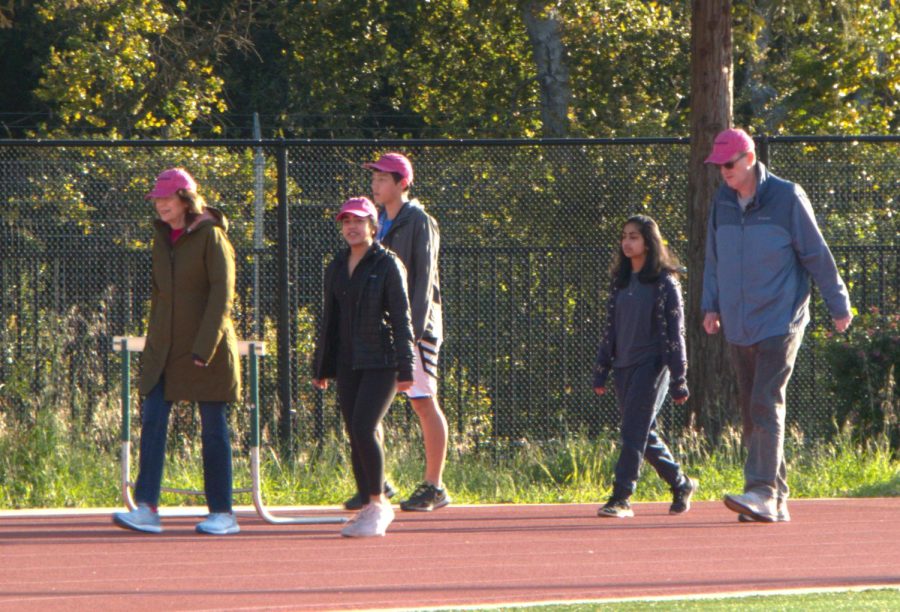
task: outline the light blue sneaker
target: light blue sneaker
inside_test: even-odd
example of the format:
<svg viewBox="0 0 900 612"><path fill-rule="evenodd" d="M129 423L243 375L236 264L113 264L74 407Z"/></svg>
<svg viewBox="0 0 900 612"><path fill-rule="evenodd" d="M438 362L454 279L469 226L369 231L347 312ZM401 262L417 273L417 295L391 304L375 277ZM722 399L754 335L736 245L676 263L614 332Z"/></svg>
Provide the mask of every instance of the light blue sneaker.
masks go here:
<svg viewBox="0 0 900 612"><path fill-rule="evenodd" d="M129 512L119 512L113 514L113 522L118 526L123 528L146 533L160 533L163 531L158 513L151 509L147 504L139 503L136 509Z"/></svg>
<svg viewBox="0 0 900 612"><path fill-rule="evenodd" d="M210 513L206 519L197 525L195 529L199 533L213 535L230 535L239 533L240 529L235 516L231 511L227 513Z"/></svg>

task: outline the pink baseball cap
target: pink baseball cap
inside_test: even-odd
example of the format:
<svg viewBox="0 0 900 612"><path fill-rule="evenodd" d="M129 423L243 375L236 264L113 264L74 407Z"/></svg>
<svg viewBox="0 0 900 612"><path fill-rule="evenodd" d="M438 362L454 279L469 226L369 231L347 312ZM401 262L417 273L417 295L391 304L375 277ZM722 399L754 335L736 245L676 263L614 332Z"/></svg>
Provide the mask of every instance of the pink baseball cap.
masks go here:
<svg viewBox="0 0 900 612"><path fill-rule="evenodd" d="M160 173L157 178L153 190L145 196L148 199L168 197L177 193L177 191L183 189L187 191L195 192L197 188L197 184L191 175L187 171L182 168L170 168Z"/></svg>
<svg viewBox="0 0 900 612"><path fill-rule="evenodd" d="M366 197L361 196L348 199L342 205L335 219L339 222L344 216L353 215L359 217L371 217L376 221L378 217L378 213L373 202Z"/></svg>
<svg viewBox="0 0 900 612"><path fill-rule="evenodd" d="M409 184L412 185L414 175L412 165L410 161L405 155L395 152L383 153L377 161L362 164L367 169L400 174L402 178L406 178Z"/></svg>
<svg viewBox="0 0 900 612"><path fill-rule="evenodd" d="M744 130L733 128L722 131L716 136L711 154L705 159L705 163L709 163L719 165L726 163L740 153L755 151L755 144L753 140Z"/></svg>

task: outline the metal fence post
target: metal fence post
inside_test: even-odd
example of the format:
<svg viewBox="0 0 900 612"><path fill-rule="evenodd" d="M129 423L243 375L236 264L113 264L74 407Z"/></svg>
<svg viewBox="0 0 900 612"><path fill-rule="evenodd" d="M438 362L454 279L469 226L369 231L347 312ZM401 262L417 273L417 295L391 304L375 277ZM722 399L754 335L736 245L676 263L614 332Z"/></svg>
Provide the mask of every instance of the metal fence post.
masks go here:
<svg viewBox="0 0 900 612"><path fill-rule="evenodd" d="M279 426L280 443L282 454L288 457L291 453L291 424L292 402L291 335L292 321L290 303L290 271L289 218L287 188L287 178L288 168L287 147L283 141L279 141L276 149L277 159L277 195L278 213L277 217L278 235L277 257L278 261L278 357L277 361L278 377L278 391L281 407Z"/></svg>
<svg viewBox="0 0 900 612"><path fill-rule="evenodd" d="M758 154L758 160L760 161L768 167L769 165L769 137L764 134L757 140L759 141Z"/></svg>

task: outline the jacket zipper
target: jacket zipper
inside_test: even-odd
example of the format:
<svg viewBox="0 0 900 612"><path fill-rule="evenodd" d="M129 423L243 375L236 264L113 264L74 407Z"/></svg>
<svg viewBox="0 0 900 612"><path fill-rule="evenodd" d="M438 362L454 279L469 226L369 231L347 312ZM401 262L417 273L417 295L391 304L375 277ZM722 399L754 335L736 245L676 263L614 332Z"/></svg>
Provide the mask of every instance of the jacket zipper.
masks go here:
<svg viewBox="0 0 900 612"><path fill-rule="evenodd" d="M174 303L175 293L175 264L174 243L170 248L169 254L170 262L170 279L171 287L170 285L171 296L170 301L171 305L170 322L170 332L169 345L171 346L174 339L174 327L175 307Z"/></svg>
<svg viewBox="0 0 900 612"><path fill-rule="evenodd" d="M740 251L738 259L741 263L739 267L741 276L740 281L740 300L739 307L741 311L740 316L742 331L742 335L746 338L746 331L743 324L745 319L743 310L745 302L744 295L745 272L744 269L745 235L745 222L747 211L741 207L738 201L738 206L741 219L741 228ZM752 206L752 201L748 206Z"/></svg>

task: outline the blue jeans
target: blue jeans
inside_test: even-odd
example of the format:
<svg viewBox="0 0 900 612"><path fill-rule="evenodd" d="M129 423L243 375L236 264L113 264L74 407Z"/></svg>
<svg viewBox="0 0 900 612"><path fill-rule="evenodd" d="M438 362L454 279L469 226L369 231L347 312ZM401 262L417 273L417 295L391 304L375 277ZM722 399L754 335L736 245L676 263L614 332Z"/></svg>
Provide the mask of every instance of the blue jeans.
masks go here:
<svg viewBox="0 0 900 612"><path fill-rule="evenodd" d="M627 499L634 493L642 462L645 458L652 465L659 475L673 490L683 485L685 480L679 464L675 461L671 452L657 430L656 417L664 401L669 381L669 370L662 363L661 357L632 366L614 369L614 379L621 421L621 450L615 469L615 480L612 497Z"/></svg>
<svg viewBox="0 0 900 612"><path fill-rule="evenodd" d="M199 402L201 422L202 457L206 500L210 512L232 512L232 453L226 416L227 402ZM142 421L140 443L139 472L135 488L135 501L156 507L159 502L167 438L169 417L172 403L164 399L164 383L162 379L144 399L142 406Z"/></svg>
<svg viewBox="0 0 900 612"><path fill-rule="evenodd" d="M769 499L773 498L777 501L786 501L789 495L784 454L784 445L786 410L786 390L804 334L802 330L796 333L770 337L750 346L729 345L732 360L737 376L743 431L743 442L749 451L744 471L745 481L745 492L752 490Z"/></svg>

